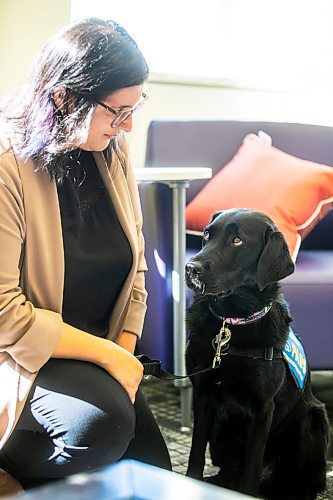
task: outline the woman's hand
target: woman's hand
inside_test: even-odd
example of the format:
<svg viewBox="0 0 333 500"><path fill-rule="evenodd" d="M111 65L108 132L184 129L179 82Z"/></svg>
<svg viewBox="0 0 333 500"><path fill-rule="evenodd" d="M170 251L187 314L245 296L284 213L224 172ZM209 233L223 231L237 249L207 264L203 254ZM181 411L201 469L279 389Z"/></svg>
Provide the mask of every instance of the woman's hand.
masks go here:
<svg viewBox="0 0 333 500"><path fill-rule="evenodd" d="M122 347L112 342L107 340L108 346L108 359L100 364L109 374L119 382L128 394L131 401L134 405L137 390L143 376L143 366L134 355Z"/></svg>
<svg viewBox="0 0 333 500"><path fill-rule="evenodd" d="M134 403L137 390L143 376L143 366L134 355L123 347L109 340L95 336L64 323L59 341L53 352L52 357L57 358L82 360L92 362L103 368L114 378L119 382L128 394L131 401Z"/></svg>

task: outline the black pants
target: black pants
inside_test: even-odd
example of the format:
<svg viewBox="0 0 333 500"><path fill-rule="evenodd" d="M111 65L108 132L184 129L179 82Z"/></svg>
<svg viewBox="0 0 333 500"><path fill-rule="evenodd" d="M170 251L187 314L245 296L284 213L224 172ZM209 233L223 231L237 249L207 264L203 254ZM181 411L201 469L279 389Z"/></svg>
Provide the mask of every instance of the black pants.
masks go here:
<svg viewBox="0 0 333 500"><path fill-rule="evenodd" d="M31 487L53 479L60 479L72 474L98 468L125 458L129 458L171 470L170 458L166 445L155 420L140 390L137 393L134 407L123 387L103 369L91 363L73 360L50 359L41 369L32 387L26 404L15 429L0 453L0 467L19 479L24 487Z"/></svg>

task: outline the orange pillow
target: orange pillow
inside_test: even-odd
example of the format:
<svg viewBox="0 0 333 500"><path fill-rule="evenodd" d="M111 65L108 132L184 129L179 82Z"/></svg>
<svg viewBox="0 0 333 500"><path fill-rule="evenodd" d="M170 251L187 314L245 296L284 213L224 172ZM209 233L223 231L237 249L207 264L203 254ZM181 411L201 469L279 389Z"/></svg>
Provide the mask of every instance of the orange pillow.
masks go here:
<svg viewBox="0 0 333 500"><path fill-rule="evenodd" d="M241 207L254 209L265 213L272 218L286 239L293 259L296 260L301 241L328 212L332 208L333 198L333 168L328 166L300 159L264 143L257 139L245 140L232 160L213 177L188 205L186 209L186 226L189 233L196 234L202 234L203 229L209 222L213 213L219 210Z"/></svg>

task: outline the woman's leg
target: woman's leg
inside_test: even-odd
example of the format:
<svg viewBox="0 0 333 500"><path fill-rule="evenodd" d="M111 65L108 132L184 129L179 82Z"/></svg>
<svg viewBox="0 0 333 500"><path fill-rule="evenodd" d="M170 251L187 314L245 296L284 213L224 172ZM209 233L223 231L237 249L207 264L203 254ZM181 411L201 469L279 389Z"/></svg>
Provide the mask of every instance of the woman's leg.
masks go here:
<svg viewBox="0 0 333 500"><path fill-rule="evenodd" d="M171 471L171 463L169 453L159 428L153 415L140 389L138 390L135 403L136 420L135 437L130 443L128 448L123 458L130 458L166 469Z"/></svg>
<svg viewBox="0 0 333 500"><path fill-rule="evenodd" d="M19 479L24 486L34 485L34 479L56 479L65 477L71 474L97 468L121 459L134 435L136 418L134 408L125 390L105 370L91 363L72 360L51 359L40 371L30 392L28 400L16 427L0 454L0 466Z"/></svg>

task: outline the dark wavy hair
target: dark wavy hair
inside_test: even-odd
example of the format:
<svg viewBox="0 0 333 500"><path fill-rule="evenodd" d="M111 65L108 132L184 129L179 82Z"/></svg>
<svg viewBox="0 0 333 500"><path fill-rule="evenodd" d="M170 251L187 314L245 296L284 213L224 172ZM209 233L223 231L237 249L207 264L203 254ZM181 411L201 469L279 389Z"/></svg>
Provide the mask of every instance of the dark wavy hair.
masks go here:
<svg viewBox="0 0 333 500"><path fill-rule="evenodd" d="M15 143L15 154L24 159L32 157L38 167L47 171L51 177L61 181L71 162L71 152L86 140L92 115L97 101L102 100L116 90L144 83L148 76L148 66L136 43L123 27L114 21L97 18L85 18L76 21L56 33L43 48L34 66L30 79L25 87L15 92L0 108L1 117L18 135L18 139ZM118 160L122 166L126 169L127 149L123 133L117 138L112 140L104 153L109 166L114 159ZM62 92L63 105L59 111L54 103L54 96L56 92Z"/></svg>

